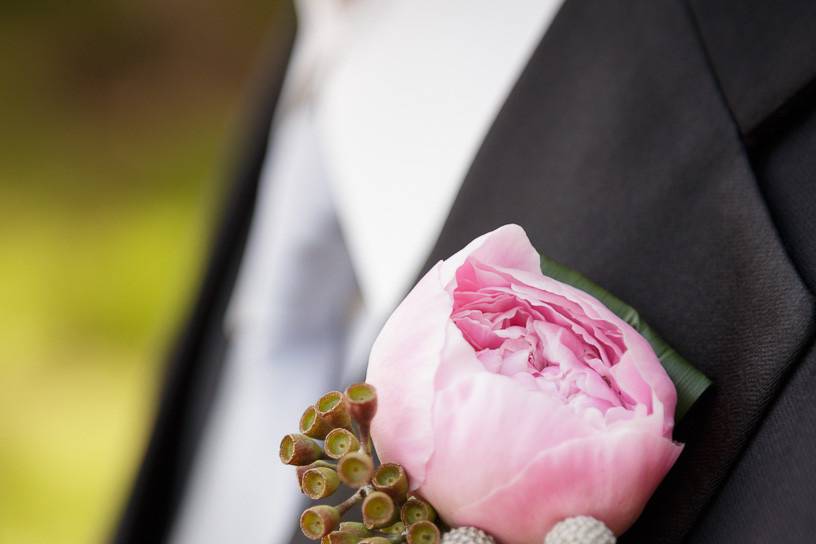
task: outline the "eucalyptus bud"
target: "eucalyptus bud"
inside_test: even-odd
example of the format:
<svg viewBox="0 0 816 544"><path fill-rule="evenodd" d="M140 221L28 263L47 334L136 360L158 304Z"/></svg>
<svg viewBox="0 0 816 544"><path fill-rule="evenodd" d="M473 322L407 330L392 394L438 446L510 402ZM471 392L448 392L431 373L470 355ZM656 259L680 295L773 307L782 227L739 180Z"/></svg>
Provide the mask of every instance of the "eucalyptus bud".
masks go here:
<svg viewBox="0 0 816 544"><path fill-rule="evenodd" d="M342 428L337 428L328 433L325 440L324 447L326 455L334 459L338 459L350 452L358 450L360 446L359 441L352 431Z"/></svg>
<svg viewBox="0 0 816 544"><path fill-rule="evenodd" d="M319 416L314 406L307 407L300 419L299 426L301 433L312 438L323 440L333 427L323 418Z"/></svg>
<svg viewBox="0 0 816 544"><path fill-rule="evenodd" d="M404 500L408 490L408 479L404 470L400 465L392 463L381 464L375 472L372 481L373 485L377 490L385 492L389 495L396 501L401 502Z"/></svg>
<svg viewBox="0 0 816 544"><path fill-rule="evenodd" d="M439 544L441 539L440 531L435 524L427 520L423 520L410 525L407 530L407 544Z"/></svg>
<svg viewBox="0 0 816 544"><path fill-rule="evenodd" d="M300 466L307 465L321 458L323 454L322 448L313 439L301 434L288 434L281 440L279 453L281 461L286 464Z"/></svg>
<svg viewBox="0 0 816 544"><path fill-rule="evenodd" d="M347 454L338 461L337 468L338 475L343 483L352 488L359 488L367 484L371 479L374 469L372 458L361 451L355 451Z"/></svg>
<svg viewBox="0 0 816 544"><path fill-rule="evenodd" d="M348 387L344 393L349 403L349 409L352 417L361 425L369 425L376 413L377 409L377 396L376 389L371 385L367 383L359 383Z"/></svg>
<svg viewBox="0 0 816 544"><path fill-rule="evenodd" d="M300 518L300 526L303 533L307 538L314 540L320 539L332 532L339 524L340 514L334 507L326 505L318 505L307 509L302 514Z"/></svg>
<svg viewBox="0 0 816 544"><path fill-rule="evenodd" d="M323 537L321 544L358 544L364 537L346 532L342 531L334 531Z"/></svg>
<svg viewBox="0 0 816 544"><path fill-rule="evenodd" d="M338 475L333 468L317 467L309 470L304 473L301 486L303 493L313 500L321 499L332 495L336 490L340 482Z"/></svg>
<svg viewBox="0 0 816 544"><path fill-rule="evenodd" d="M381 529L381 532L391 535L397 535L402 534L405 530L405 525L402 521L398 521L392 525Z"/></svg>
<svg viewBox="0 0 816 544"><path fill-rule="evenodd" d="M420 521L434 521L436 517L436 513L430 504L412 495L404 504L401 509L401 520L408 526Z"/></svg>
<svg viewBox="0 0 816 544"><path fill-rule="evenodd" d="M374 491L366 496L363 502L362 507L363 520L366 527L372 529L386 527L393 524L398 518L398 510L392 498L388 495L379 491Z"/></svg>
<svg viewBox="0 0 816 544"><path fill-rule="evenodd" d="M344 395L338 391L333 391L326 394L317 401L315 408L318 416L322 417L332 428L345 428L351 430L351 416L349 410L348 402Z"/></svg>
<svg viewBox="0 0 816 544"><path fill-rule="evenodd" d="M338 530L334 531L323 538L322 544L358 544L363 539L374 535L360 522L340 522Z"/></svg>
<svg viewBox="0 0 816 544"><path fill-rule="evenodd" d="M335 465L323 460L319 460L307 465L295 467L296 474L298 483L298 487L302 487L302 483L303 475L309 470L315 468L323 467L328 468L334 468Z"/></svg>
<svg viewBox="0 0 816 544"><path fill-rule="evenodd" d="M339 528L340 531L362 537L372 536L371 533L365 526L362 522L341 522Z"/></svg>
<svg viewBox="0 0 816 544"><path fill-rule="evenodd" d="M369 537L364 539L359 542L359 544L393 544L392 541L387 538L380 536Z"/></svg>

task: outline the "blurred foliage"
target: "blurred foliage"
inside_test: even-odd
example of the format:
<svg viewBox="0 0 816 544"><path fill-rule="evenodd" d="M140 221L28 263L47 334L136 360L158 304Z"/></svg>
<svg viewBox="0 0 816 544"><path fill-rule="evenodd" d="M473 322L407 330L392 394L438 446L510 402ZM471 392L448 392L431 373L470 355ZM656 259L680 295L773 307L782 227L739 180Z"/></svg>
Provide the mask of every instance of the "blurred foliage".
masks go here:
<svg viewBox="0 0 816 544"><path fill-rule="evenodd" d="M120 509L146 440L160 377L163 354L197 286L214 211L222 189L219 176L243 88L273 21L275 2L255 0L230 2L87 0L80 2L5 0L0 3L0 355L0 543L73 543L105 540Z"/></svg>

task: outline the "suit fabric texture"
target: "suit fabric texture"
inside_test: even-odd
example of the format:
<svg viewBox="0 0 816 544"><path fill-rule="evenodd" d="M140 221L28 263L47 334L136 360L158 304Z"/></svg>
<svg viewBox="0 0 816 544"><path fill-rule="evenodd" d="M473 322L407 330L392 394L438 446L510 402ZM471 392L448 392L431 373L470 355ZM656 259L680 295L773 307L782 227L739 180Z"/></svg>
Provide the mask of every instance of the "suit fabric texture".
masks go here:
<svg viewBox="0 0 816 544"><path fill-rule="evenodd" d="M675 438L687 443L684 453L622 542L808 542L816 532L816 401L816 357L813 289L816 285L816 90L816 4L807 1L643 0L616 2L567 0L532 56L480 148L425 268L458 250L475 237L508 222L523 225L537 249L579 271L635 307L668 342L713 380L714 385L676 429ZM218 373L223 342L217 333L245 240L268 131L296 24L287 5L274 47L277 56L265 69L268 81L242 154L198 302L171 358L153 435L114 540L121 542L161 542L168 537Z"/></svg>

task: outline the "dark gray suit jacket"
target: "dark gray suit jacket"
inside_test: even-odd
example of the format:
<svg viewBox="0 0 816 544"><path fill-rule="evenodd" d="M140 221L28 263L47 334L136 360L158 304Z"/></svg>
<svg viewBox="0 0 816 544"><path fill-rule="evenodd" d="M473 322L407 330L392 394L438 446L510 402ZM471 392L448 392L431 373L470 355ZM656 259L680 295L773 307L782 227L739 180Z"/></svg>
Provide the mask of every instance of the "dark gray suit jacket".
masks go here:
<svg viewBox="0 0 816 544"><path fill-rule="evenodd" d="M623 542L812 542L816 537L816 363L813 292L816 287L816 2L791 0L566 0L484 140L428 263L450 255L476 236L509 221L523 225L538 249L578 270L636 307L669 343L713 379L714 387L677 429L676 436L687 448ZM160 542L167 539L218 378L223 344L219 325L243 250L273 112L295 28L290 6L284 6L265 80L231 179L232 188L198 300L168 366L166 384L150 443L115 538L119 542Z"/></svg>

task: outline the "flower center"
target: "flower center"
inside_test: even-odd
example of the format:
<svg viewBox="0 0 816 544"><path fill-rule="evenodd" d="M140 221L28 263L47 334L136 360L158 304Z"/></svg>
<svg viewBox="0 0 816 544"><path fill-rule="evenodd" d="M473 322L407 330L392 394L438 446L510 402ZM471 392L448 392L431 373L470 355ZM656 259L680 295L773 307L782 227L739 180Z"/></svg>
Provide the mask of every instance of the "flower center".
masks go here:
<svg viewBox="0 0 816 544"><path fill-rule="evenodd" d="M521 283L508 274L493 269L475 260L469 260L458 271L451 318L476 352L478 358L487 370L510 377L530 388L561 398L565 403L579 407L592 406L604 412L613 407L632 408L635 403L618 388L612 369L626 350L622 340L622 332L614 324L588 315L579 303L560 294L540 290Z"/></svg>

